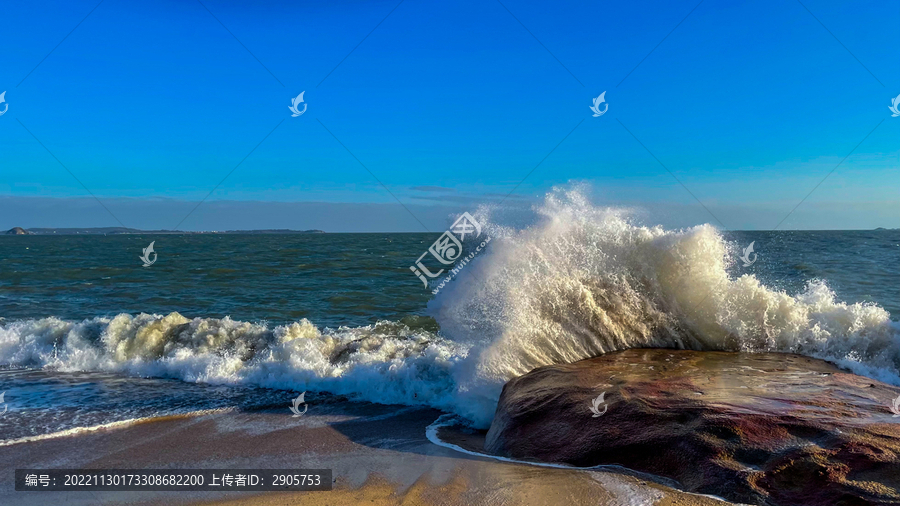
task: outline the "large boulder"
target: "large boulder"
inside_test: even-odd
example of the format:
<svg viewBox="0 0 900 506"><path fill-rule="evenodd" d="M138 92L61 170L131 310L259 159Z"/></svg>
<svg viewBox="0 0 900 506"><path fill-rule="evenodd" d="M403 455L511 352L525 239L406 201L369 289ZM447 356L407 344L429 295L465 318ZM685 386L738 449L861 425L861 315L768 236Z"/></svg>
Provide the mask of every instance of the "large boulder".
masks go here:
<svg viewBox="0 0 900 506"><path fill-rule="evenodd" d="M755 354L636 348L570 364L541 367L505 384L484 448L495 455L584 467L615 464L676 480L688 491L711 494L742 503L776 505L852 506L876 504L900 504L900 417L893 417L892 402L900 397L900 388L846 372L824 361L791 354Z"/></svg>

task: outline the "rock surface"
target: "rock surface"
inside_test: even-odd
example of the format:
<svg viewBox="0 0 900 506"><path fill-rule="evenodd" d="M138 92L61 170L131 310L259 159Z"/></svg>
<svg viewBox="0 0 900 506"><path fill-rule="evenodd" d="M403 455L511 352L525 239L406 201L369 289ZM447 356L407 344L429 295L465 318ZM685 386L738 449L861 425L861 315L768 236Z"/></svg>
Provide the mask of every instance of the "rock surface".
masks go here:
<svg viewBox="0 0 900 506"><path fill-rule="evenodd" d="M14 227L6 232L5 234L10 235L27 235L28 233L26 230L20 227Z"/></svg>
<svg viewBox="0 0 900 506"><path fill-rule="evenodd" d="M900 388L846 372L826 362L797 355L771 353L755 354L636 348L570 364L541 367L506 383L484 449L494 455L586 467L612 463L677 480L685 489L748 504L836 506L900 504L900 417L893 417L890 406L900 394ZM591 402L604 392L604 396L594 416Z"/></svg>

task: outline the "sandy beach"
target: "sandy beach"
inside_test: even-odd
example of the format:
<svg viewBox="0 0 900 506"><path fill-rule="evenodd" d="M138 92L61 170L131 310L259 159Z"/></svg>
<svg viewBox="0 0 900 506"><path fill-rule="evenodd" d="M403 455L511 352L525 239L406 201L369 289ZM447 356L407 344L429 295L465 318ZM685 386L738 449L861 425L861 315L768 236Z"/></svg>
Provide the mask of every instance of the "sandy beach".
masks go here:
<svg viewBox="0 0 900 506"><path fill-rule="evenodd" d="M0 475L0 504L31 505L197 504L212 505L416 505L531 504L692 506L729 504L710 498L684 493L627 470L585 470L548 468L475 456L431 443L426 436L426 428L442 414L432 409L344 402L313 406L307 416L292 418L287 409L256 412L227 411L150 420L118 427L9 445L0 449L0 467L11 470L17 468L329 468L335 470L333 491L281 493L164 492L52 492L38 493L14 492L11 472ZM453 443L475 446L483 435L458 435Z"/></svg>

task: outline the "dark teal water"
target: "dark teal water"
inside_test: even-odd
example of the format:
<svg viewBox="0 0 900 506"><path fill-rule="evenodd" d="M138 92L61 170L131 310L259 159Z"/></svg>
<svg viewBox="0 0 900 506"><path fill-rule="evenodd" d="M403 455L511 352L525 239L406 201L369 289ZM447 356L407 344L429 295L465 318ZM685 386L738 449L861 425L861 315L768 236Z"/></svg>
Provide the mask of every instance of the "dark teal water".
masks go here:
<svg viewBox="0 0 900 506"><path fill-rule="evenodd" d="M363 325L382 319L399 320L406 316L420 314L430 295L408 268L434 240L438 234L312 234L308 235L131 235L109 236L0 236L0 316L9 319L55 316L65 319L82 319L126 313L168 313L176 311L188 317L230 317L244 321L267 321L278 324L306 318L324 326ZM152 240L158 261L145 269L139 257Z"/></svg>
<svg viewBox="0 0 900 506"><path fill-rule="evenodd" d="M421 315L431 295L408 268L428 247L438 234L314 234L310 235L137 235L115 236L0 236L0 318L15 319L54 316L64 319L82 319L126 313L166 314L176 311L188 317L220 318L225 316L244 321L264 321L280 324L306 318L322 326L354 326ZM734 274L752 273L769 285L796 294L812 279L825 280L843 302L876 302L896 317L900 312L900 231L789 231L785 232L725 232L725 236L742 247L754 240L758 261L749 267L733 266ZM159 257L156 263L145 269L138 257L152 240Z"/></svg>
<svg viewBox="0 0 900 506"><path fill-rule="evenodd" d="M773 232L726 232L724 236L745 247L751 241L756 241L755 248L759 260L748 269L736 264L732 269L733 274L752 273L769 287L782 289L792 295L801 291L810 280L823 280L836 293L837 299L847 303L864 302L876 303L890 312L895 321L900 315L900 230L885 230L881 231L795 231Z"/></svg>

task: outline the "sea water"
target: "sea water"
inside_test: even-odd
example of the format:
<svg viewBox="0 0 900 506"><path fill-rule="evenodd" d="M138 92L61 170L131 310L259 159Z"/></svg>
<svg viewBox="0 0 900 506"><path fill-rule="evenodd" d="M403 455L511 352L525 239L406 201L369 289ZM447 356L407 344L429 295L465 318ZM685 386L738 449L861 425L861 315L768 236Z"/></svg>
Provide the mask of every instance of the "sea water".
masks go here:
<svg viewBox="0 0 900 506"><path fill-rule="evenodd" d="M0 236L0 392L5 392L0 417L0 443L134 419L213 409L250 409L283 404L287 417L290 398L303 391L379 403L433 406L480 428L488 427L504 382L542 365L574 361L630 347L664 347L702 350L783 351L827 359L861 374L900 386L900 230L735 232L704 225L675 231L635 220L627 210L593 206L578 191L555 191L533 210L527 226L512 227L495 218L488 207L473 212L492 242L434 297L409 268L440 234L249 234ZM159 259L147 268L138 257L152 240Z"/></svg>

